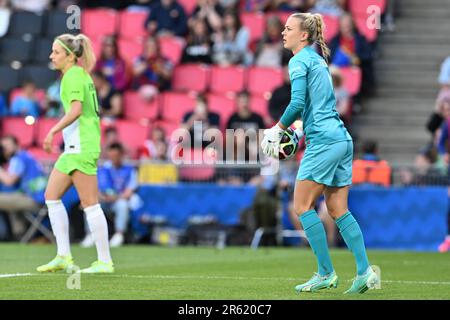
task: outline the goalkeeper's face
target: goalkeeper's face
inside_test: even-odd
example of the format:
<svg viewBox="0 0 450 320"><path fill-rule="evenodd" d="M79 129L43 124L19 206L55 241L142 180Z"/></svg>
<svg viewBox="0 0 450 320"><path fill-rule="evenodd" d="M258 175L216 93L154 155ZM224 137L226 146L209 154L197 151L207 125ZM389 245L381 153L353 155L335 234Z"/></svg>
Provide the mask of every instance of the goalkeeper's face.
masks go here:
<svg viewBox="0 0 450 320"><path fill-rule="evenodd" d="M53 64L56 70L64 70L65 67L70 63L74 63L74 58L73 54L67 54L67 52L61 45L56 42L54 42L52 46L52 51L49 57Z"/></svg>
<svg viewBox="0 0 450 320"><path fill-rule="evenodd" d="M285 48L292 51L297 51L303 42L307 41L308 37L308 33L301 30L300 25L301 20L295 17L290 16L287 20L284 29L282 33L284 49Z"/></svg>

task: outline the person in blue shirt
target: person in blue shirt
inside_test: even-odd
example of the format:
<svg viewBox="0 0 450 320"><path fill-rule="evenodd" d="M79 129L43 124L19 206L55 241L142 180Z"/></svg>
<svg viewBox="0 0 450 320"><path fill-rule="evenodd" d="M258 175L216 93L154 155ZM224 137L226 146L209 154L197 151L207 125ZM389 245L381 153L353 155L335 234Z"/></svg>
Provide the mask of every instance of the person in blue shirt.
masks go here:
<svg viewBox="0 0 450 320"><path fill-rule="evenodd" d="M121 246L124 242L124 233L126 232L129 216L129 212L132 207L134 194L138 186L137 175L134 167L123 163L125 151L121 143L115 142L107 147L107 154L108 160L98 169L98 176L99 194L101 201L101 205L108 211L112 212L115 216L114 222L115 226L115 232L110 241L110 247L116 247ZM86 247L94 246L94 240L89 231L90 230L86 230L86 237L81 241L81 246Z"/></svg>
<svg viewBox="0 0 450 320"><path fill-rule="evenodd" d="M170 35L184 37L187 33L187 19L186 14L182 6L175 0L162 0L151 7L149 15L145 22L145 29L152 35L156 34L161 35Z"/></svg>
<svg viewBox="0 0 450 320"><path fill-rule="evenodd" d="M30 81L25 81L23 85L23 93L12 101L11 106L10 114L13 116L32 116L36 118L40 116L40 107L35 97L36 87L34 83Z"/></svg>
<svg viewBox="0 0 450 320"><path fill-rule="evenodd" d="M327 243L327 239L323 224L314 208L318 198L324 193L328 213L335 221L344 240L355 257L357 270L357 275L351 287L345 293L362 293L379 282L378 277L369 265L362 233L358 224L348 209L348 194L352 179L353 141L341 120L337 111L331 76L327 64L329 50L325 43L323 32L324 24L321 14L295 13L289 17L282 33L285 48L292 51L294 55L289 62L289 71L291 83L291 100L280 120L274 127L265 130L262 145L263 152L267 155L278 158L280 140L285 130L300 117L303 121L303 132L305 136L306 148L297 176L294 193L294 209L302 225L318 263L318 270L308 282L299 285L295 288L298 293L306 291L312 292L327 288L337 288L338 278L332 264ZM312 47L316 43L321 50L323 57L316 53Z"/></svg>
<svg viewBox="0 0 450 320"><path fill-rule="evenodd" d="M1 146L2 156L5 161L4 167L0 167L0 210L17 212L18 211L31 211L36 210L45 203L44 195L47 179L44 171L39 162L28 152L20 149L17 138L11 135L8 135L1 138ZM24 222L21 215L10 215L14 235L18 235L24 231Z"/></svg>

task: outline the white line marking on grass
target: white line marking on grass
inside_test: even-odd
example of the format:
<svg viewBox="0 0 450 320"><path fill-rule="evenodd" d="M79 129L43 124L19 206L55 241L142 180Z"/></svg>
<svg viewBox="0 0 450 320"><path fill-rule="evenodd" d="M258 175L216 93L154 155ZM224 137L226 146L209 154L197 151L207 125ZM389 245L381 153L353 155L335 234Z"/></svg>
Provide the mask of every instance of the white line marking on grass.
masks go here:
<svg viewBox="0 0 450 320"><path fill-rule="evenodd" d="M0 278L6 278L17 277L26 276L30 276L33 274L29 273L17 273L15 274L0 274Z"/></svg>

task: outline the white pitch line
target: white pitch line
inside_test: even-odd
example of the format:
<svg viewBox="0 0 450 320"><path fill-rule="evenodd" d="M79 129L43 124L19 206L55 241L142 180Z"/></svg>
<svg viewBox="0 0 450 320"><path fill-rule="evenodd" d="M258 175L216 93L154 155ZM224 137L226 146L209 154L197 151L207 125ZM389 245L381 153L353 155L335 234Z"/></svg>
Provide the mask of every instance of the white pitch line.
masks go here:
<svg viewBox="0 0 450 320"><path fill-rule="evenodd" d="M0 274L0 278L9 278L13 277L30 276L34 274L29 273L17 273L15 274Z"/></svg>

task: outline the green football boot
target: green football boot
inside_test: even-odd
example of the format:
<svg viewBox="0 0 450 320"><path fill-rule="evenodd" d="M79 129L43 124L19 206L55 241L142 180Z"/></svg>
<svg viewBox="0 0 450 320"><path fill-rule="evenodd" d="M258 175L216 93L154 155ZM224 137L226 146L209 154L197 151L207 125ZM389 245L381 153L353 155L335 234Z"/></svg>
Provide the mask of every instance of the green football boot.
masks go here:
<svg viewBox="0 0 450 320"><path fill-rule="evenodd" d="M38 267L35 269L39 272L54 272L62 270L70 272L74 265L74 263L73 259L71 255L65 256L61 256L57 255L53 260L46 264Z"/></svg>
<svg viewBox="0 0 450 320"><path fill-rule="evenodd" d="M356 277L353 281L352 285L348 290L343 293L346 294L361 294L365 292L369 289L373 288L379 283L379 279L377 275L372 269L373 268L369 267L366 272L362 275Z"/></svg>
<svg viewBox="0 0 450 320"><path fill-rule="evenodd" d="M103 273L114 273L114 266L112 261L108 263L99 260L97 261L96 261L88 268L83 269L78 272L81 273L86 273L90 274Z"/></svg>
<svg viewBox="0 0 450 320"><path fill-rule="evenodd" d="M334 270L333 272L328 275L324 276L321 276L317 273L315 273L311 279L305 283L296 286L295 289L297 293L304 292L314 292L323 289L337 288L338 284L338 277L335 272Z"/></svg>

